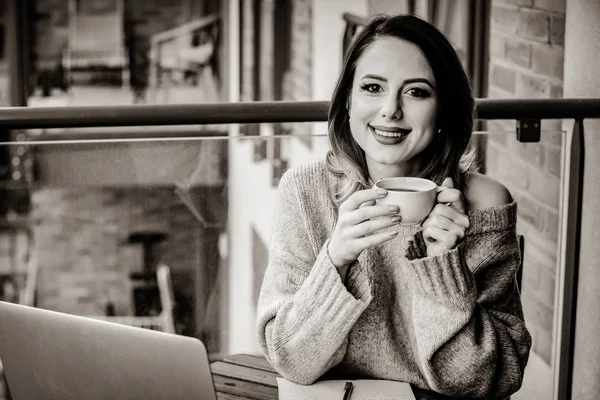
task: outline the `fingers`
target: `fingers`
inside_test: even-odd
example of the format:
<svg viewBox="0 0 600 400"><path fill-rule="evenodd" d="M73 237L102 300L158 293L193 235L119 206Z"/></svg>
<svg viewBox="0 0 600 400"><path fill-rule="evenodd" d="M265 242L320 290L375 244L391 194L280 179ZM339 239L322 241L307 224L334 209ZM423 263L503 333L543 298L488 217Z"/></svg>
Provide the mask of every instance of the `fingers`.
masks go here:
<svg viewBox="0 0 600 400"><path fill-rule="evenodd" d="M370 188L372 189L361 190L354 192L340 207L340 212L345 211L350 211L358 209L364 202L374 201L387 195L387 190L380 188Z"/></svg>
<svg viewBox="0 0 600 400"><path fill-rule="evenodd" d="M449 177L446 177L443 182L442 185L450 188L454 188L454 186L453 179Z"/></svg>
<svg viewBox="0 0 600 400"><path fill-rule="evenodd" d="M373 206L377 204L375 200L371 200L366 202L365 202L360 205L359 208L367 207L369 206Z"/></svg>
<svg viewBox="0 0 600 400"><path fill-rule="evenodd" d="M366 206L362 207L357 210L347 214L345 218L345 222L349 224L355 225L368 220L379 217L390 215L394 215L399 213L399 207L394 205L376 205L372 206Z"/></svg>
<svg viewBox="0 0 600 400"><path fill-rule="evenodd" d="M369 247L376 246L392 239L398 235L398 231L393 231L389 232L382 232L364 237L357 240L357 244L362 248L365 249Z"/></svg>
<svg viewBox="0 0 600 400"><path fill-rule="evenodd" d="M437 202L449 205L459 212L463 214L467 214L466 206L463 195L459 190L454 188L454 184L452 178L446 178L443 182L441 186L438 187Z"/></svg>
<svg viewBox="0 0 600 400"><path fill-rule="evenodd" d="M439 230L446 232L452 237L456 239L456 243L461 240L465 237L466 228L457 224L453 221L441 215L436 215L431 218L429 218L424 222L423 227L423 231L424 237L428 227L432 227L436 228L436 232Z"/></svg>
<svg viewBox="0 0 600 400"><path fill-rule="evenodd" d="M447 250L453 249L459 241L455 233L438 227L433 225L429 225L423 229L423 237L425 241L430 243L433 242L437 243L440 246Z"/></svg>
<svg viewBox="0 0 600 400"><path fill-rule="evenodd" d="M466 231L469 228L470 224L469 218L464 214L452 207L442 203L438 203L433 209L423 224L423 225L437 222L438 220L445 219L452 221Z"/></svg>
<svg viewBox="0 0 600 400"><path fill-rule="evenodd" d="M367 235L378 230L386 228L400 223L402 219L400 215L396 215L390 217L380 218L363 222L359 224L352 228L353 236L359 237Z"/></svg>
<svg viewBox="0 0 600 400"><path fill-rule="evenodd" d="M453 248L465 237L469 224L469 218L451 207L444 204L437 204L423 224L423 236L427 243L435 243L439 246L448 250Z"/></svg>

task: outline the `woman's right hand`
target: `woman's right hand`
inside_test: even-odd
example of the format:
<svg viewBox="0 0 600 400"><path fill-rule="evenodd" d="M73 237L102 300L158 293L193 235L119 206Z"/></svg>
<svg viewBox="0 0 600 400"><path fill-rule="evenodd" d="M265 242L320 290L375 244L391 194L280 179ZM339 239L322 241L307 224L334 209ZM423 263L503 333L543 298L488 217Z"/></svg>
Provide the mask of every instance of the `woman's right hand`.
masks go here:
<svg viewBox="0 0 600 400"><path fill-rule="evenodd" d="M328 253L332 262L344 277L349 264L358 258L359 254L367 248L381 244L391 239L397 235L398 231L386 232L380 232L370 235L375 231L398 224L401 220L400 211L397 206L387 205L377 205L375 200L387 196L387 190L378 187L354 192L339 208L338 220L328 246Z"/></svg>

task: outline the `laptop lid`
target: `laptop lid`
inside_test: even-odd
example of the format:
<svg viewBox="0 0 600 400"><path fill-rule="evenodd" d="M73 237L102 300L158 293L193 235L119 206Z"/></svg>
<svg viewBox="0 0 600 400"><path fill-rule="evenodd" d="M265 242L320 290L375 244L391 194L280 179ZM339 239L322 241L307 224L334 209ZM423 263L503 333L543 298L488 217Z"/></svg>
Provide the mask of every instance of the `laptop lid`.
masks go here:
<svg viewBox="0 0 600 400"><path fill-rule="evenodd" d="M0 356L11 395L13 400L118 399L170 400L174 399L217 400L206 349L202 342L197 339L113 323L4 302L0 302Z"/></svg>

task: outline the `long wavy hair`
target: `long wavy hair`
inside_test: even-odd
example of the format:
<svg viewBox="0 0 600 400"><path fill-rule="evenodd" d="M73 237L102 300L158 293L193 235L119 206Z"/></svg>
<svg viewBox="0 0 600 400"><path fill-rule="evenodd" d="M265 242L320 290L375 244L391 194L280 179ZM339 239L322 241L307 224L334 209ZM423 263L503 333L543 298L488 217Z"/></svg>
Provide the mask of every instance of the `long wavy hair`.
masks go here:
<svg viewBox="0 0 600 400"><path fill-rule="evenodd" d="M371 44L380 38L395 38L407 41L415 45L421 50L428 62L437 85L438 111L436 122L436 133L431 144L418 155L423 167L417 176L429 179L440 185L446 176L452 178L456 188L464 192L466 173L474 168L474 152L470 147L470 143L475 115L475 102L469 80L458 56L449 40L433 25L415 16L409 15L398 15L394 16L380 15L371 20L357 35L349 48L343 64L341 72L333 93L328 116L328 132L330 148L326 158L328 169L335 174L346 177L347 184L339 190L332 192L332 199L336 205L342 204L354 191L369 187L369 177L365 154L351 134L347 105L350 100L357 63Z"/></svg>

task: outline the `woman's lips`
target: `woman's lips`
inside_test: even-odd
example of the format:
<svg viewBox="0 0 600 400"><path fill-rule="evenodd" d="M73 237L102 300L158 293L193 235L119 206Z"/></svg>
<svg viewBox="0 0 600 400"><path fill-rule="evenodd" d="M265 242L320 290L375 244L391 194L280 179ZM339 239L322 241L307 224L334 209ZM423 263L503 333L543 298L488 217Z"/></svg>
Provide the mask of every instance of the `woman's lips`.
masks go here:
<svg viewBox="0 0 600 400"><path fill-rule="evenodd" d="M410 130L399 128L379 127L369 126L369 130L370 129L376 141L382 144L388 145L392 145L400 143L405 140L410 132Z"/></svg>
<svg viewBox="0 0 600 400"><path fill-rule="evenodd" d="M370 125L375 131L377 133L383 136L397 136L406 135L410 133L411 129L402 128L398 127L392 127L377 125Z"/></svg>

